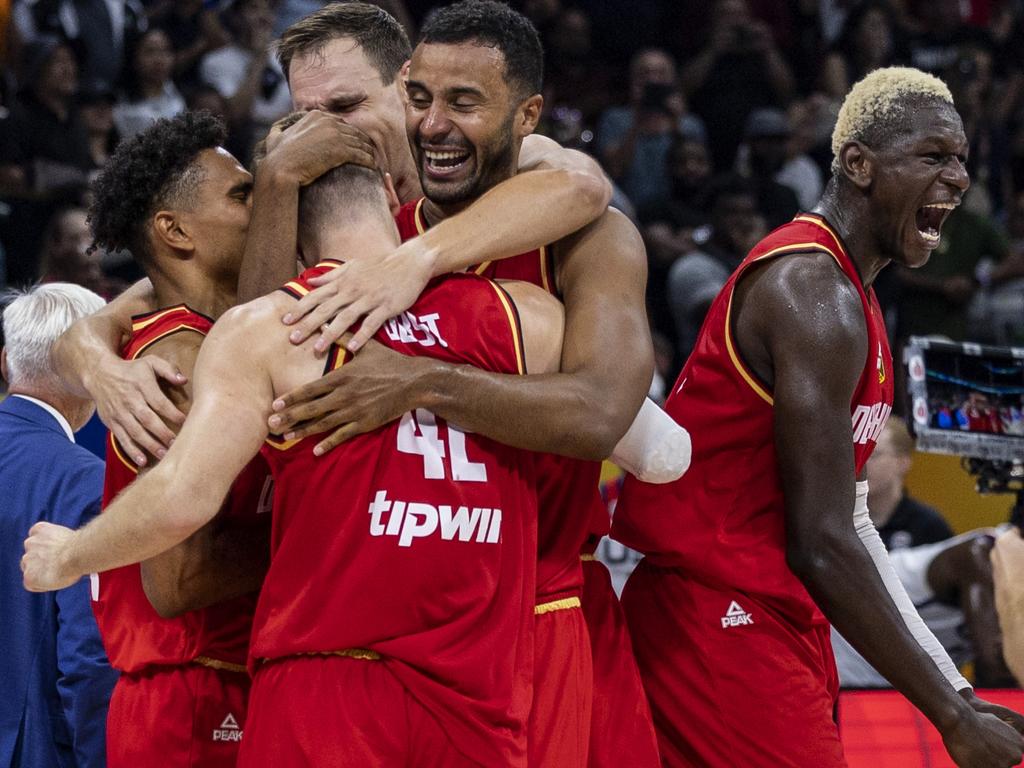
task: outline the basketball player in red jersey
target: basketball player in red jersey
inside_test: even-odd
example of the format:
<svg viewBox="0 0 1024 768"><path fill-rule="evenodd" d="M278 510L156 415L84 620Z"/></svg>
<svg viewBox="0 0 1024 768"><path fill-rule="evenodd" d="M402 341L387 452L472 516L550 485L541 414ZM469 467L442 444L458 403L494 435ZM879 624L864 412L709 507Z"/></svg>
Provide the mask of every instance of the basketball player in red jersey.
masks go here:
<svg viewBox="0 0 1024 768"><path fill-rule="evenodd" d="M251 657L256 677L240 765L433 766L526 766L525 727L531 677L536 513L531 456L459 428L418 410L320 460L312 455L316 440L269 440L266 423L274 396L322 374L326 364L311 353L312 342L294 347L280 331L280 314L308 289L310 278L338 265L329 263L307 271L280 291L226 313L203 344L195 371L195 397L190 416L164 460L132 486L101 516L102 524L76 532L46 527L33 530L24 562L27 586L50 589L88 569L105 569L153 555L175 544L213 516L235 473L262 447L277 480L271 562L257 608ZM432 355L515 375L556 369L561 347L561 308L555 300L533 286L460 274L433 283L410 310L389 322L376 336L381 343L407 355ZM303 193L301 243L307 260L338 251L370 259L389 252L399 242L378 173L343 165ZM348 354L336 348L327 356L327 369L343 364Z"/></svg>
<svg viewBox="0 0 1024 768"><path fill-rule="evenodd" d="M296 242L296 203L299 190L328 169L349 161L365 164L368 154L392 174L401 202L417 199L421 192L405 133L403 84L399 75L412 50L402 26L382 8L366 2L331 3L288 28L276 46L297 107L311 112L276 143L254 178L252 215L240 283L240 298L245 301L273 290L296 274L293 255ZM604 212L612 189L597 163L582 153L564 149L547 137L530 136L525 142L517 173L459 215L432 229L427 237L402 245L384 259L344 264L346 290L358 291L359 305L370 315L359 330L359 339L368 338L387 319L409 307L430 277L540 246L575 231ZM155 382L154 373L173 384L181 383L177 371L158 358L126 362L117 355L121 338L130 331L131 316L156 309L149 281L142 281L100 312L72 329L56 347L55 356L62 376L81 381L97 403L97 411L135 462L145 465L145 455L167 447L173 434L163 422L184 419ZM366 290L368 280L377 290Z"/></svg>
<svg viewBox="0 0 1024 768"><path fill-rule="evenodd" d="M340 436L373 428L409 407L429 407L479 432L513 445L565 455L541 454L538 459L539 531L535 697L530 719L530 759L534 765L585 766L591 740L592 674L591 644L580 600L583 582L580 552L598 520L597 538L608 530L608 519L598 496L599 462L577 460L605 458L634 415L650 382L652 361L644 307L645 253L633 226L620 214L610 211L592 225L555 243L511 258L475 265L472 271L489 276L527 280L563 297L566 308L566 342L561 375L521 381L423 360L415 370L397 360L371 366L361 359L305 389L298 399L313 398L314 409L340 406L343 410L322 422L306 404L283 414L281 423L288 431L300 420L313 418L313 424L295 432L304 436L350 420ZM397 218L403 238L430 233L429 226L452 216L514 172L519 144L534 127L541 107L541 47L535 31L524 17L500 3L468 2L439 9L425 25L409 66L407 127L425 199L405 205ZM599 711L611 713L616 728L595 730L593 764L658 765L656 743L623 621L603 567L595 563L598 588L593 605L602 631L595 639L596 666L602 670ZM359 379L361 369L373 380L387 376L389 392L376 397ZM341 307L334 301L312 313L320 322ZM331 291L345 283L341 272L326 276ZM299 302L298 315L314 302L312 296ZM606 354L610 343L618 352Z"/></svg>
<svg viewBox="0 0 1024 768"><path fill-rule="evenodd" d="M259 457L244 469L232 486L222 514L182 544L151 560L93 576L94 609L110 661L121 673L108 710L108 764L114 768L146 766L234 767L245 722L250 677L245 668L256 595L269 551L269 517L256 517L269 490L270 471ZM237 275L249 218L250 175L220 146L227 135L223 125L208 114L186 114L155 125L121 144L96 181L90 219L97 244L110 249L130 249L151 278L160 310L136 318L121 351L126 361L156 354L190 374L203 339L217 317L235 302ZM113 437L108 444L104 507L136 480L138 469ZM192 394L188 385L169 393L179 407L187 412ZM215 576L203 565L213 558L221 562ZM183 611L198 604L210 607Z"/></svg>
<svg viewBox="0 0 1024 768"><path fill-rule="evenodd" d="M833 176L815 213L799 215L756 245L715 301L665 409L693 435L694 463L682 480L657 488L627 479L615 515L612 536L647 555L626 584L623 600L666 766L844 766L845 759L833 715L838 683L828 635L829 621L935 724L958 766L1014 766L1022 759L1022 741L1018 714L978 699L921 622L893 573L867 512L863 467L891 409L894 372L881 313L870 284L889 261L919 267L939 242L942 223L970 185L965 166L968 143L944 83L915 69L878 69L852 88L841 109L833 137Z"/></svg>

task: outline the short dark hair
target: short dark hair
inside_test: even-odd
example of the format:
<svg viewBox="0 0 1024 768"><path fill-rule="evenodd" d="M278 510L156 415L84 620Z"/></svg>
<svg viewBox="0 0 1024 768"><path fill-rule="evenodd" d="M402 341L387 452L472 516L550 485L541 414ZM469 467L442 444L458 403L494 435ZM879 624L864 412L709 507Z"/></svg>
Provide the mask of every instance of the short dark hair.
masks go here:
<svg viewBox="0 0 1024 768"><path fill-rule="evenodd" d="M387 205L387 199L381 173L377 170L354 164L345 164L331 169L308 185L301 187L299 197L298 238L301 245L309 238L332 229L338 229L363 220L367 216L376 216L387 225L394 224Z"/></svg>
<svg viewBox="0 0 1024 768"><path fill-rule="evenodd" d="M224 124L208 112L183 112L171 119L162 119L119 145L91 186L93 200L89 209L89 220L95 245L110 250L128 249L135 258L144 262L151 258L147 234L149 219L158 209L169 205L183 207L192 204L203 175L196 161L201 151L222 146L227 134Z"/></svg>
<svg viewBox="0 0 1024 768"><path fill-rule="evenodd" d="M293 24L285 30L277 44L277 57L286 79L290 78L290 64L295 57L301 55L320 55L327 44L338 38L350 38L356 42L380 75L384 85L389 85L394 81L404 64L411 56L411 46L405 30L395 18L378 6L361 2L333 2Z"/></svg>
<svg viewBox="0 0 1024 768"><path fill-rule="evenodd" d="M536 29L527 18L504 3L493 0L464 0L438 10L428 18L421 31L420 44L457 44L471 42L500 50L505 60L505 80L523 98L541 92L543 85L543 49Z"/></svg>

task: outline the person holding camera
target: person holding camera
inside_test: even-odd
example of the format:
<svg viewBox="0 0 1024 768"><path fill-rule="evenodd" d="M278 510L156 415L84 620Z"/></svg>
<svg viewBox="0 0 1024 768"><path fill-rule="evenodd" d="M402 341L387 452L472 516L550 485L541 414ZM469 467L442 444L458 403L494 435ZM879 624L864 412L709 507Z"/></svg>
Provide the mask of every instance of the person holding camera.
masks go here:
<svg viewBox="0 0 1024 768"><path fill-rule="evenodd" d="M630 65L630 105L610 108L603 113L598 126L597 153L610 175L637 207L671 196L671 185L666 164L669 149L677 132L704 139L705 131L701 120L687 113L686 103L677 85L675 60L666 52L659 49L644 49L635 54Z"/></svg>
<svg viewBox="0 0 1024 768"><path fill-rule="evenodd" d="M754 109L772 106L783 107L794 93L795 81L790 66L780 51L769 27L752 16L746 0L717 0L710 15L710 27L704 49L681 69L680 82L682 93L691 103L694 110L707 124L715 170L722 171L732 167L748 116Z"/></svg>

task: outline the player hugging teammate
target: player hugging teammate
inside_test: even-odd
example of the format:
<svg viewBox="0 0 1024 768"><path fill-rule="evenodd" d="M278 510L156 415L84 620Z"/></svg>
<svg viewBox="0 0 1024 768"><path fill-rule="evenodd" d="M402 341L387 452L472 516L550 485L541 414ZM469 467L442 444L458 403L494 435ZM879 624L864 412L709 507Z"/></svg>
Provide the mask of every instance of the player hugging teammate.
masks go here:
<svg viewBox="0 0 1024 768"><path fill-rule="evenodd" d="M830 620L933 721L961 766L1011 765L1022 754L1016 714L977 699L909 612L872 535L858 476L874 439L854 440L850 421L860 408L886 413L892 400L892 361L871 282L885 263L922 264L967 183L962 126L942 83L913 70L881 70L853 88L836 126L834 176L820 205L758 243L720 295L664 412L644 399L654 364L644 305L646 254L633 224L608 206L609 187L593 161L531 135L541 114L542 51L530 22L500 2L466 0L431 15L414 50L389 14L363 3L330 4L285 31L278 50L299 114L272 129L253 181L225 151L216 121L193 114L162 122L122 144L98 180L92 227L100 245L129 248L150 279L74 329L60 349L64 365L113 421L106 511L78 532L43 523L31 529L22 566L29 589L55 589L98 571L97 611L112 660L125 672L111 714L111 765L374 766L840 766L844 760L832 714L837 690L826 625ZM630 471L612 533L648 556L627 585L625 617L593 548L610 525L598 494L599 460L611 455ZM144 398L173 424L189 413L168 451L171 430L144 406L125 419L103 382L143 379L143 366L180 386Z"/></svg>

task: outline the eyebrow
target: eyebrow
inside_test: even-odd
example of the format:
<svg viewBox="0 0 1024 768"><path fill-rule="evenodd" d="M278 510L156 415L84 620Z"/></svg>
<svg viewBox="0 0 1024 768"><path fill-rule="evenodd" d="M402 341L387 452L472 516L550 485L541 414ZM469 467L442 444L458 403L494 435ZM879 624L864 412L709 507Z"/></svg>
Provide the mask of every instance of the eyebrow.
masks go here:
<svg viewBox="0 0 1024 768"><path fill-rule="evenodd" d="M346 105L358 102L367 99L367 93L364 91L354 92L346 92L333 94L324 101L324 105L334 105L339 104Z"/></svg>

